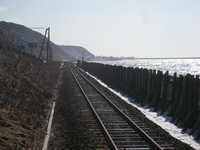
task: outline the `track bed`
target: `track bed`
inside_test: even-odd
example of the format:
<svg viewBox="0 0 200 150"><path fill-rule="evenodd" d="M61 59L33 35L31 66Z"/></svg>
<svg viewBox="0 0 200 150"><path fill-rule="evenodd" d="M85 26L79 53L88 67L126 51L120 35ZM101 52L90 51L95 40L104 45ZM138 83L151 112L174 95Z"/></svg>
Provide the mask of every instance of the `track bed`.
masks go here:
<svg viewBox="0 0 200 150"><path fill-rule="evenodd" d="M74 118L74 120L78 119L76 122L82 124L82 128L80 133L83 132L83 134L76 136L86 136L82 141L85 145L79 145L78 137L77 138L77 143L73 144L80 147L75 149L127 149L131 150L136 149L180 149L178 148L187 149L193 149L185 144L173 138L159 127L147 119L135 108L129 105L123 101L118 97L111 92L100 85L94 80L83 72L74 68L71 64L66 67L68 78L70 74L70 81L66 82L73 82L73 85L78 87L75 88L76 92L74 93L79 107L75 111L79 112L80 117ZM62 133L58 130L59 122L53 124L54 132L50 141L50 146L52 149L56 147L56 136L60 136ZM65 148L69 147L66 139L66 142L61 136L63 143L59 145L65 147ZM72 137L66 137L72 140ZM76 129L74 129L74 133L76 133ZM63 118L64 116L58 116ZM70 68L71 72L68 70ZM68 124L70 123L68 120Z"/></svg>

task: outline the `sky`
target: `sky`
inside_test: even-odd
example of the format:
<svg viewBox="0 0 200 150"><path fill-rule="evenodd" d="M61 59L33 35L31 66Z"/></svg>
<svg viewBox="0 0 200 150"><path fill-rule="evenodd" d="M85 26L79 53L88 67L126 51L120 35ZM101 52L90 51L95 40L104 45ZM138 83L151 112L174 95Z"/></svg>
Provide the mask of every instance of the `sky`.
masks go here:
<svg viewBox="0 0 200 150"><path fill-rule="evenodd" d="M121 56L141 58L178 57L200 57L200 0L0 0L0 17L1 21L13 22L28 27L50 27L50 31L51 41L60 45L65 45L82 46L92 53L97 56ZM38 32L44 33L46 31L39 29Z"/></svg>

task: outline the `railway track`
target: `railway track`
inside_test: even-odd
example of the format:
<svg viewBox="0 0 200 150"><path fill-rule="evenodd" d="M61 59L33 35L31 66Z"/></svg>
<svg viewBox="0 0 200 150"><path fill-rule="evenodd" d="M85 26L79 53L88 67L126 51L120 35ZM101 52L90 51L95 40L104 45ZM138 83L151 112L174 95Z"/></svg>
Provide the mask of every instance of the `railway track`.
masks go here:
<svg viewBox="0 0 200 150"><path fill-rule="evenodd" d="M81 71L72 65L68 65L69 68L72 74L83 94L88 104L90 109L83 110L83 112L87 116L88 124L94 135L96 137L95 140L96 149L107 149L118 150L116 149L123 150L134 150L163 149L167 149L171 150L174 149L171 143L164 140L163 138L159 137L159 134L154 132L154 130L150 128L133 115L128 113L126 109L118 108L112 101L112 99L110 99L106 96L89 81L81 72Z"/></svg>

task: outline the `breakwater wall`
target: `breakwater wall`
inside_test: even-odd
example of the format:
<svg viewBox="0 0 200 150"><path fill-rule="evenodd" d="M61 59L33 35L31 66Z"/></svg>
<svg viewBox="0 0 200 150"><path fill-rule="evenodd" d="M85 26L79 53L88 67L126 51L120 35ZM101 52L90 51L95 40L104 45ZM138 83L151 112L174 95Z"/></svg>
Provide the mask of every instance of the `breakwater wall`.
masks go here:
<svg viewBox="0 0 200 150"><path fill-rule="evenodd" d="M190 135L194 135L194 133L200 129L200 114L199 112L200 108L199 83L200 85L199 76L195 76L188 74L184 76L182 75L178 76L175 72L173 76L169 76L168 72L163 73L162 71L151 70L139 68L128 67L105 65L106 64L94 63L82 62L81 68L99 79L110 87L131 98L142 105L148 105L148 107L153 107L155 111L161 111L161 115L166 112L168 116L172 117L171 122L183 128L183 131L187 131L186 130L191 128ZM200 135L199 131L197 137L196 135L196 140L200 139Z"/></svg>

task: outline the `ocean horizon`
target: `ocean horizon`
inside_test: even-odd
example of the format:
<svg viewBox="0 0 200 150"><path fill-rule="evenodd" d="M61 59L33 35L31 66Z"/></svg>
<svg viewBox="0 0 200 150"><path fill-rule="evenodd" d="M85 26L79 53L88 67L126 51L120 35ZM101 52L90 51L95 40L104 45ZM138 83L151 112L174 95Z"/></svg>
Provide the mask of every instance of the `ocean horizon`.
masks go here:
<svg viewBox="0 0 200 150"><path fill-rule="evenodd" d="M179 75L184 75L188 74L195 75L200 75L200 57L176 57L172 58L137 58L129 59L111 60L106 60L90 61L93 62L105 64L120 66L128 67L141 68L146 69L157 70L165 72L168 71L170 75L174 75L172 74L176 73Z"/></svg>

